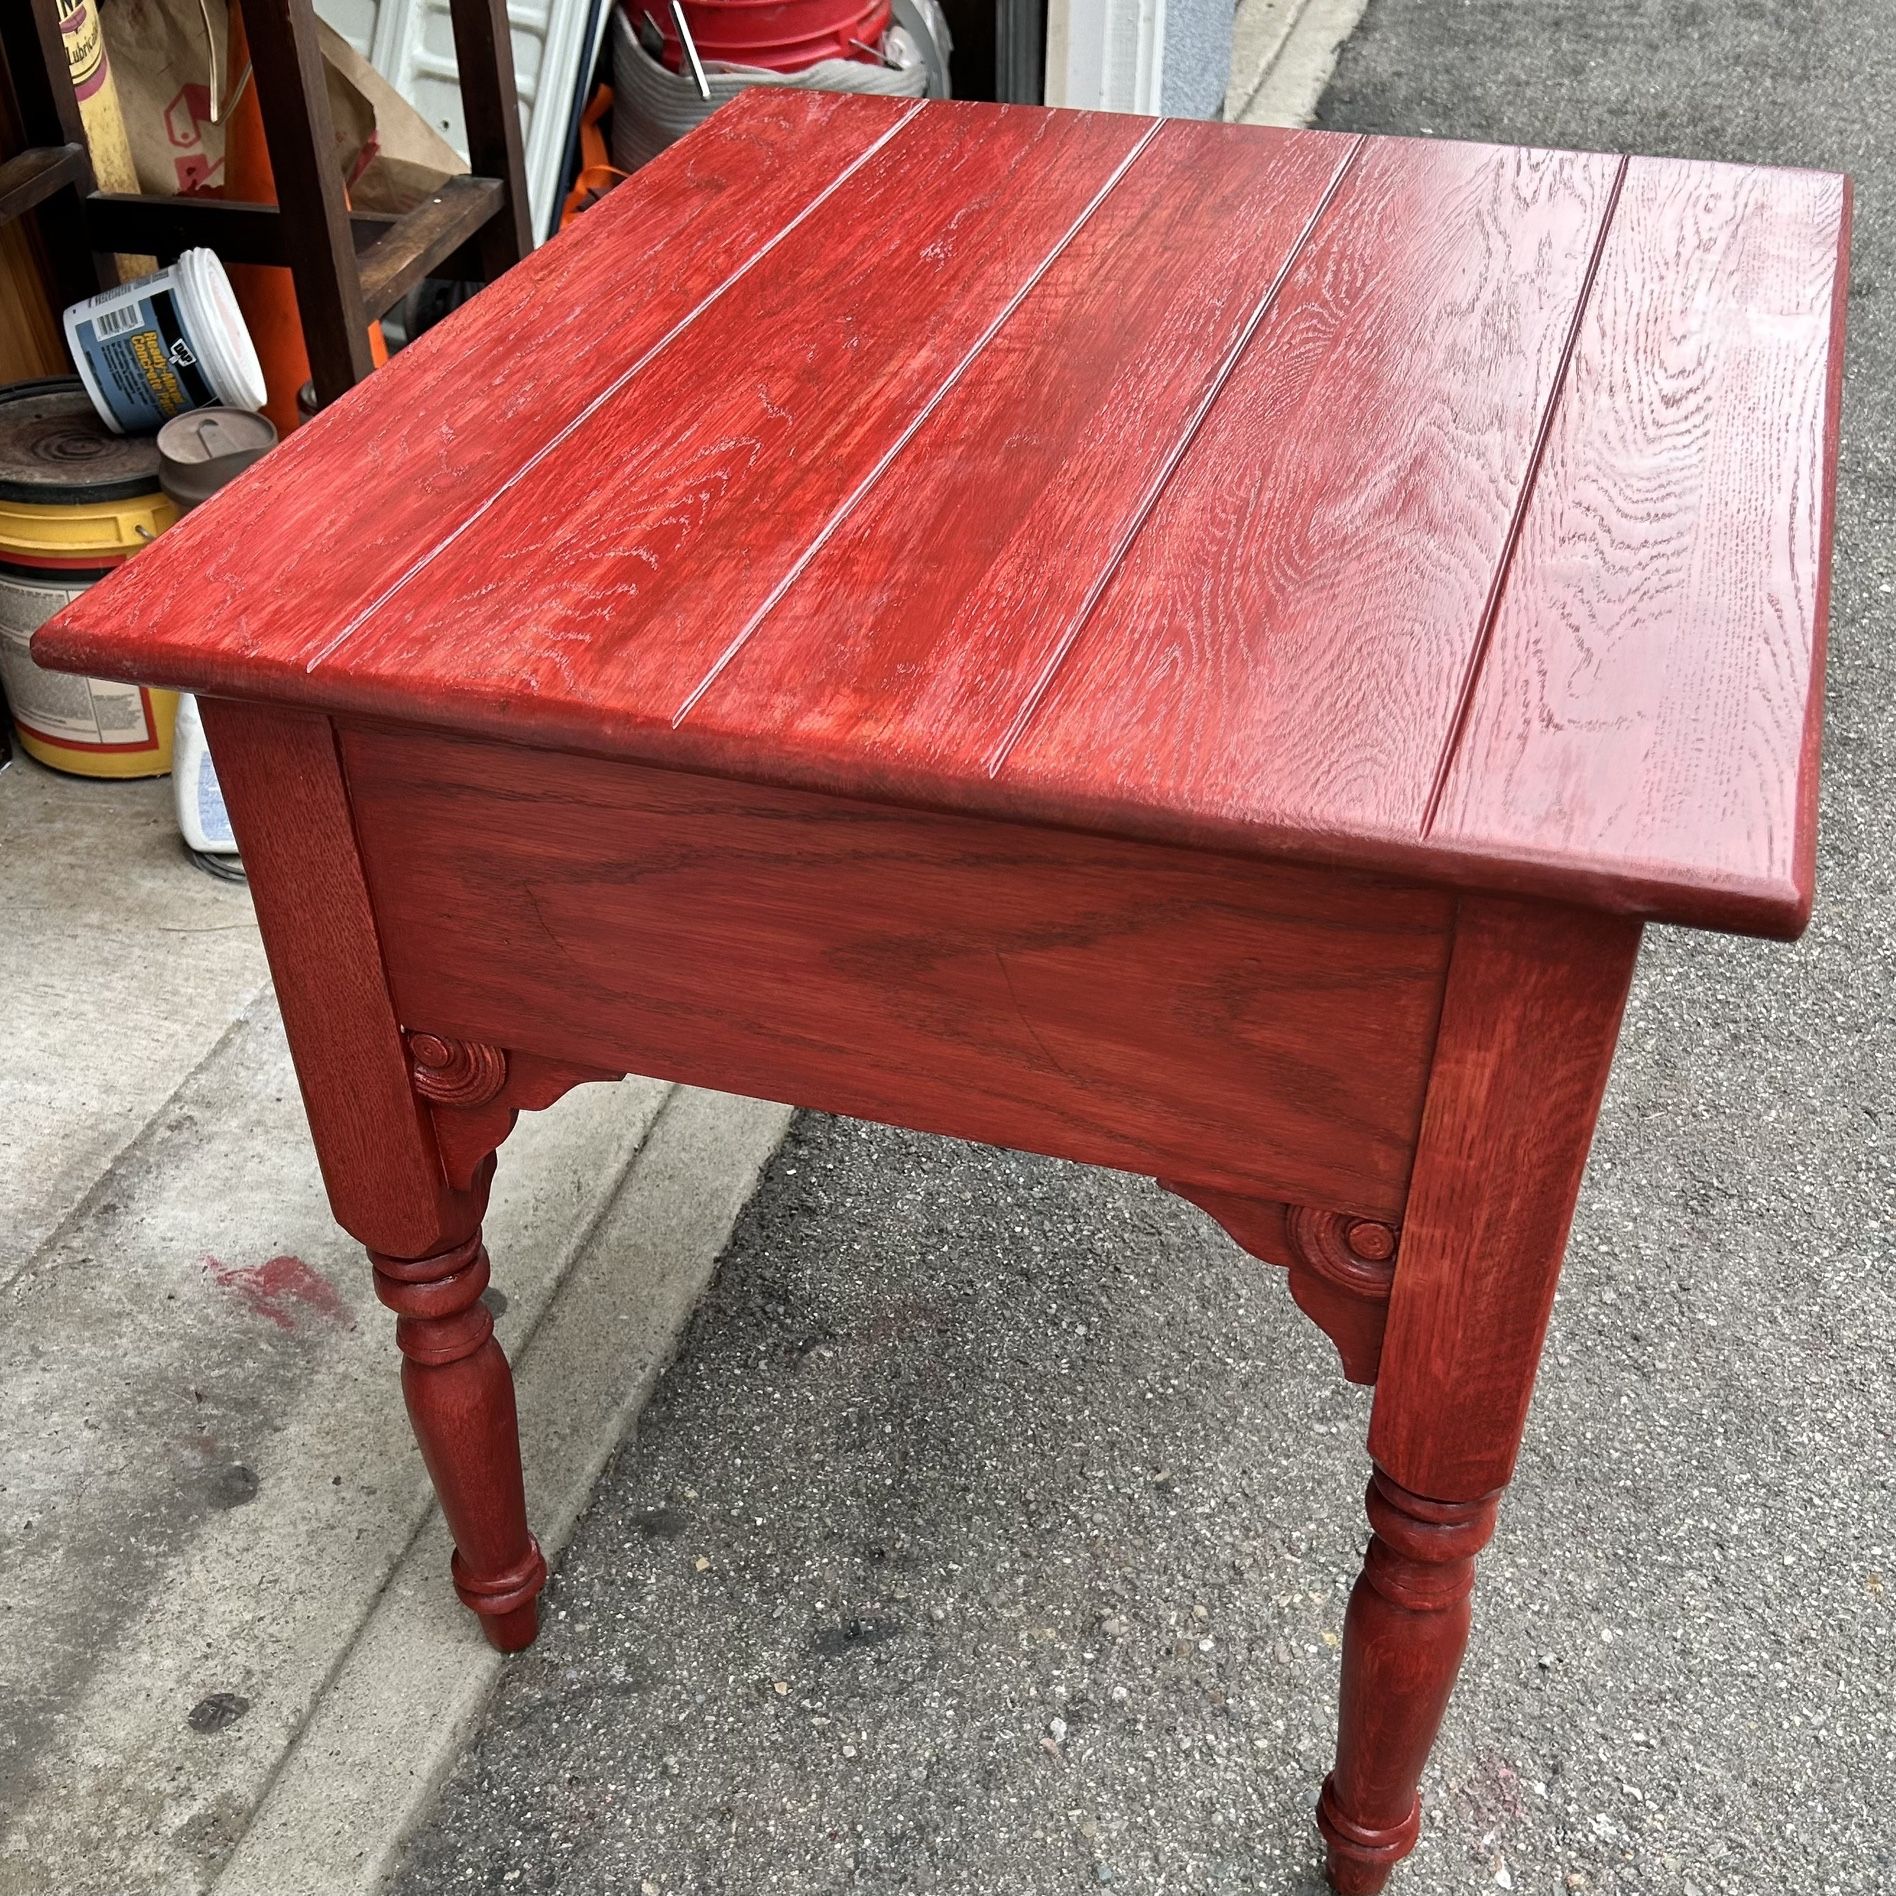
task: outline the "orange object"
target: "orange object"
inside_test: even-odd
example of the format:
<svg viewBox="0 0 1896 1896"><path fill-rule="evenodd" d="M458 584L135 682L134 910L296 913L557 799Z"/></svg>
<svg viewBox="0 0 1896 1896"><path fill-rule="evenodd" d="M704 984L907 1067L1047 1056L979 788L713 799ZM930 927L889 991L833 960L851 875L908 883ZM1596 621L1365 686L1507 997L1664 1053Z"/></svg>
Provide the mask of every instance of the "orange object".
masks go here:
<svg viewBox="0 0 1896 1896"><path fill-rule="evenodd" d="M602 85L596 88L582 116L579 135L580 165L575 181L564 202L560 226L563 231L575 218L629 175L611 164L601 122L612 108L614 95L611 87Z"/></svg>
<svg viewBox="0 0 1896 1896"><path fill-rule="evenodd" d="M230 264L228 274L264 371L266 397L263 412L283 436L300 425L297 393L311 375L291 270L283 266ZM277 195L256 86L245 81L250 63L241 7L230 7L227 70L239 76L239 90L227 125L222 196L233 202L276 204ZM372 360L380 367L388 353L379 322L371 322L369 333Z"/></svg>

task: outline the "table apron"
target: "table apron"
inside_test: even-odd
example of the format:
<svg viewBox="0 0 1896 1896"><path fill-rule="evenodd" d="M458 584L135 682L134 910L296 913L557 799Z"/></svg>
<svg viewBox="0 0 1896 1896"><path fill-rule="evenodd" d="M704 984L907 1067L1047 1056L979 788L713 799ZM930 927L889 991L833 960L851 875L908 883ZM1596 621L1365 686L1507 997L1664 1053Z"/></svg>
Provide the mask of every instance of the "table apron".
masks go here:
<svg viewBox="0 0 1896 1896"><path fill-rule="evenodd" d="M1443 990L1453 912L1449 895L1398 882L824 796L470 739L363 725L338 734L362 856L397 1012L405 1027L578 1063L663 1077L1235 1191L1395 1220L1406 1194Z"/></svg>

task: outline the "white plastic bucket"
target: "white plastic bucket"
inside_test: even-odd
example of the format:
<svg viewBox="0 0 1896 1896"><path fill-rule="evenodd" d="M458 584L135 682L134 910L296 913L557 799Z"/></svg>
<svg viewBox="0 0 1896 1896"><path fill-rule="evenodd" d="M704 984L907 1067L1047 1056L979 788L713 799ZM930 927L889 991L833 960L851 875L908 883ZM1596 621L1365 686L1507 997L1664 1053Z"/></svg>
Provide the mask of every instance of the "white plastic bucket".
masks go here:
<svg viewBox="0 0 1896 1896"><path fill-rule="evenodd" d="M211 250L188 249L169 267L83 300L64 310L67 343L80 377L100 417L117 433L149 433L177 414L216 404L258 411L266 400L262 369L221 261Z"/></svg>
<svg viewBox="0 0 1896 1896"><path fill-rule="evenodd" d="M850 59L825 59L795 72L781 72L708 60L703 63L710 97L702 97L690 72L674 73L642 47L627 9L615 6L613 17L614 100L610 138L611 164L624 172L638 169L740 92L755 85L919 98L930 92L931 65L918 36L897 25L884 34L880 46L886 65ZM952 41L936 0L920 0L920 12L907 0L897 0L896 17L910 14L924 22L940 63ZM655 22L669 16L658 0L639 0L636 11L652 13Z"/></svg>

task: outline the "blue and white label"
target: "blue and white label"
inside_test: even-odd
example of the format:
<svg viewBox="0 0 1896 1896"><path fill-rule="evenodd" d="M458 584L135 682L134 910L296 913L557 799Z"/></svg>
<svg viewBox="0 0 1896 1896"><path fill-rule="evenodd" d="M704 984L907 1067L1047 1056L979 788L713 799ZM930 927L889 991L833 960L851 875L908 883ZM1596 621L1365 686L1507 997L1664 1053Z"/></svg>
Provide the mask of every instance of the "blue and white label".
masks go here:
<svg viewBox="0 0 1896 1896"><path fill-rule="evenodd" d="M206 847L214 848L220 845L234 845L234 836L216 773L214 762L207 748L204 752L197 776L196 792L197 822Z"/></svg>
<svg viewBox="0 0 1896 1896"><path fill-rule="evenodd" d="M174 289L162 272L128 293L128 288L103 292L68 311L68 334L84 378L110 408L120 430L133 433L154 431L172 416L213 402L217 397L180 321Z"/></svg>

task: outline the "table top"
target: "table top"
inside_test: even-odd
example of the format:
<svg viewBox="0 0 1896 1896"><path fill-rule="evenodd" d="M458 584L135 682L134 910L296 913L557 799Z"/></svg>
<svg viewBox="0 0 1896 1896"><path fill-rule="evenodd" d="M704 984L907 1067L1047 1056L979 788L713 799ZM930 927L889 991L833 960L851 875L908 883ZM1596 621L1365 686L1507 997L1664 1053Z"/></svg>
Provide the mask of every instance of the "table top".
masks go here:
<svg viewBox="0 0 1896 1896"><path fill-rule="evenodd" d="M1848 181L1828 174L1074 113L756 90L728 107L54 622L37 648L46 661L176 685L878 798L1525 892L1689 923L1790 935L1808 918L1849 210Z"/></svg>

